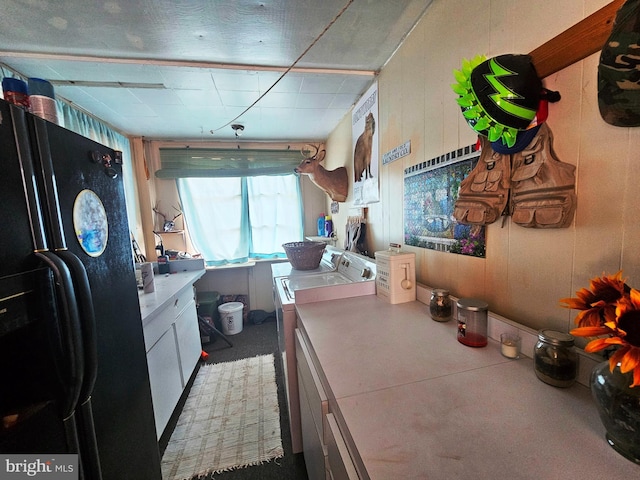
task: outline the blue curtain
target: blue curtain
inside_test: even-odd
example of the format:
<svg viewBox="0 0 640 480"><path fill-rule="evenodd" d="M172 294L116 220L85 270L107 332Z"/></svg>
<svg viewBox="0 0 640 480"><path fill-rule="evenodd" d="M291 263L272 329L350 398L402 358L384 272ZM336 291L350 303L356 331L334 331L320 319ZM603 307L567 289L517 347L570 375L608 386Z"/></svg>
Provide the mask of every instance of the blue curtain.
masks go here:
<svg viewBox="0 0 640 480"><path fill-rule="evenodd" d="M285 258L282 243L301 240L303 236L303 222L301 193L298 177L292 174L283 176L265 176L233 178L181 178L176 180L185 221L194 247L202 254L207 265L219 265L245 262L251 258Z"/></svg>

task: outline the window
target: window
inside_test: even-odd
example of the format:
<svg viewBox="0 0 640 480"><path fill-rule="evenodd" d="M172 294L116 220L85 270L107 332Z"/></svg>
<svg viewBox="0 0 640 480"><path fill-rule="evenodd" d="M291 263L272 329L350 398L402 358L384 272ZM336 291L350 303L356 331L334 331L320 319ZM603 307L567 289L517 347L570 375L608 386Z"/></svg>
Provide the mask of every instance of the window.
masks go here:
<svg viewBox="0 0 640 480"><path fill-rule="evenodd" d="M297 176L291 174L280 176L228 177L214 178L178 178L177 184L187 228L194 246L203 256L207 265L218 265L243 262L251 258L284 258L283 243L302 240L303 224L301 195Z"/></svg>

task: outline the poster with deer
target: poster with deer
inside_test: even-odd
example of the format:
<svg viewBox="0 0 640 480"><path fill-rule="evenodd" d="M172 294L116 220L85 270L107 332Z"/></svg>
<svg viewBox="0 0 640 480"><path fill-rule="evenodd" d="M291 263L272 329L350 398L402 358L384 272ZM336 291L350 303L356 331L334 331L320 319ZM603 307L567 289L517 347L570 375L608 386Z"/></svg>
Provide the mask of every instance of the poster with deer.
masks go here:
<svg viewBox="0 0 640 480"><path fill-rule="evenodd" d="M362 206L379 201L379 188L378 163L379 155L377 126L378 114L378 99L377 82L374 83L361 98L355 106L352 115L352 133L354 157L353 162L353 177L354 181L353 194L353 205Z"/></svg>

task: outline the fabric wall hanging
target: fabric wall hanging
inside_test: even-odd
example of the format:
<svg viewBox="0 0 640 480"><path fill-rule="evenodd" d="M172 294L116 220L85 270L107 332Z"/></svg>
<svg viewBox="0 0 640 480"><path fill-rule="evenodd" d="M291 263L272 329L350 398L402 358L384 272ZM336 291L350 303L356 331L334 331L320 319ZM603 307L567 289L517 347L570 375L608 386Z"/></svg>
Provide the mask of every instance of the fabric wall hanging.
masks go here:
<svg viewBox="0 0 640 480"><path fill-rule="evenodd" d="M480 225L468 225L457 222L453 215L453 211L461 181L471 172L478 161L480 153L475 145L469 145L404 169L404 243L407 245L441 251L479 257L485 257L485 227Z"/></svg>

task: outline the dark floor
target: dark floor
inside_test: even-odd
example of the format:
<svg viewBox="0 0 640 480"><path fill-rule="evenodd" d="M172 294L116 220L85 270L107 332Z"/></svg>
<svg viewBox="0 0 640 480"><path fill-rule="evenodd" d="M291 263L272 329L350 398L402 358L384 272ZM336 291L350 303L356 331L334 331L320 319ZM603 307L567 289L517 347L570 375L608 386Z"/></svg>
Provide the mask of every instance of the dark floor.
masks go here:
<svg viewBox="0 0 640 480"><path fill-rule="evenodd" d="M245 324L241 333L227 337L234 346L230 348L222 338L217 338L211 343L204 345L203 349L209 354L207 363L221 363L266 354L273 353L275 357L276 377L280 410L281 436L285 454L283 458L272 460L261 465L247 467L208 476L201 479L194 476L194 480L308 480L303 454L293 454L292 449L284 387L283 367L278 355L277 327L275 319L271 318L261 324L257 325L251 323ZM161 453L165 449L172 430L179 416L175 413L160 441Z"/></svg>

